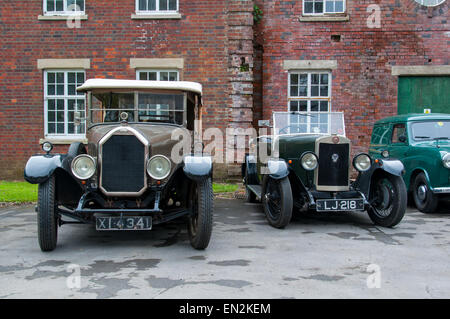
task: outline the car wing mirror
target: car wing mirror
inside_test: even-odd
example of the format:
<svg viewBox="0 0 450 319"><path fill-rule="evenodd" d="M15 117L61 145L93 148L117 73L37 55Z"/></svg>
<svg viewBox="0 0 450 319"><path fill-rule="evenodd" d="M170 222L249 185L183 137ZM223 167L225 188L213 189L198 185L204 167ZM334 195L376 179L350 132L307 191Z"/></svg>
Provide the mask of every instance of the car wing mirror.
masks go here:
<svg viewBox="0 0 450 319"><path fill-rule="evenodd" d="M398 137L399 142L404 143L408 142L407 141L407 137L404 135L402 135Z"/></svg>

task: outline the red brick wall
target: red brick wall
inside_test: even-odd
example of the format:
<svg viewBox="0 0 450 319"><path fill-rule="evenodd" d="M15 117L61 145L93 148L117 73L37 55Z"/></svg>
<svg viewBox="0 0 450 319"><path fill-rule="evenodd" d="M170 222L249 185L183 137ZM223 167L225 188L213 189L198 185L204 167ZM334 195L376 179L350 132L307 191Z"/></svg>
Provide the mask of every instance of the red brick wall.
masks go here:
<svg viewBox="0 0 450 319"><path fill-rule="evenodd" d="M338 60L338 69L332 71L332 111L345 111L348 135L356 146L354 152L367 151L373 123L377 120L397 113L397 77L391 75L391 65L448 65L450 61L450 26L448 1L431 11L431 19L427 10L411 0L389 0L377 1L371 0L347 1L347 11L351 20L347 22L299 22L302 11L302 1L288 1L256 0L257 5L264 11L263 20L255 26L256 42L263 45L264 50L262 59L263 71L262 107L264 119L270 119L273 111L287 111L287 93L288 73L283 68L283 60ZM378 4L381 8L381 29L368 29L366 22L370 14L365 11L370 4ZM331 35L341 35L341 42L331 42Z"/></svg>
<svg viewBox="0 0 450 319"><path fill-rule="evenodd" d="M204 86L204 101L206 112L203 117L205 127L226 127L230 118L230 87L228 65L227 39L228 35L227 2L220 0L180 0L181 20L132 20L131 16L135 11L135 0L86 0L87 21L81 21L81 29L69 29L64 21L38 21L38 15L42 14L42 0L28 1L3 0L0 9L0 35L1 39L0 60L0 178L17 178L22 176L25 162L30 155L40 151L39 139L44 137L43 110L43 72L37 69L37 59L60 58L91 58L91 69L86 70L86 78L97 77L135 79L135 70L129 68L130 58L184 58L185 67L182 73L182 80L201 82ZM57 146L56 151L62 150L66 147Z"/></svg>

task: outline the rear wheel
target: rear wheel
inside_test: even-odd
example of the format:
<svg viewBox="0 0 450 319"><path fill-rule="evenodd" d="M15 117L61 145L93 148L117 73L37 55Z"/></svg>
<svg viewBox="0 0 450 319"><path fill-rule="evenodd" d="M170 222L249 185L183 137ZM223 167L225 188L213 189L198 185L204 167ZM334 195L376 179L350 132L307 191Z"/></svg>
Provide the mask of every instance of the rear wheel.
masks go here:
<svg viewBox="0 0 450 319"><path fill-rule="evenodd" d="M193 214L188 219L188 234L192 247L199 250L206 249L209 244L211 236L213 224L213 192L211 178L195 182L194 183L191 191L190 202L190 206Z"/></svg>
<svg viewBox="0 0 450 319"><path fill-rule="evenodd" d="M436 195L433 194L428 185L427 180L424 173L420 173L415 177L413 184L413 198L415 205L417 209L424 213L433 213L437 208L439 201Z"/></svg>
<svg viewBox="0 0 450 319"><path fill-rule="evenodd" d="M376 224L385 227L392 227L398 224L404 216L406 210L407 200L407 194L406 187L402 178L401 177L388 174L380 174L373 178L371 190L370 199L372 207L368 212L370 219Z"/></svg>
<svg viewBox="0 0 450 319"><path fill-rule="evenodd" d="M55 195L55 178L53 174L46 182L39 184L38 191L38 210L37 214L38 230L38 239L41 250L46 252L54 250L56 248L57 242L58 220L56 212Z"/></svg>
<svg viewBox="0 0 450 319"><path fill-rule="evenodd" d="M270 225L276 228L284 228L289 224L292 218L293 202L291 186L288 178L286 177L280 180L277 180L267 177L262 196L262 201L265 214Z"/></svg>

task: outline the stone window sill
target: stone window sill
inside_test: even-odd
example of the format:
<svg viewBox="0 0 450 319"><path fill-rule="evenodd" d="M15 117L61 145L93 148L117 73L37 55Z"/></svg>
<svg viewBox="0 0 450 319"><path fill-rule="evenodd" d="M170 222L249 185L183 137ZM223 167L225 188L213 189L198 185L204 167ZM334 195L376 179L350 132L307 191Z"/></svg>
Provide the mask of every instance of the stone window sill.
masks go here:
<svg viewBox="0 0 450 319"><path fill-rule="evenodd" d="M85 138L73 138L55 137L49 137L41 139L40 138L39 142L41 145L45 142L49 142L55 145L69 145L75 142L80 142L84 144L88 144L88 140Z"/></svg>
<svg viewBox="0 0 450 319"><path fill-rule="evenodd" d="M87 20L88 19L88 15L39 15L38 18L39 21L59 21L71 19Z"/></svg>
<svg viewBox="0 0 450 319"><path fill-rule="evenodd" d="M344 22L349 21L349 15L327 15L313 16L309 16L305 15L299 17L299 21L302 22Z"/></svg>
<svg viewBox="0 0 450 319"><path fill-rule="evenodd" d="M175 13L171 14L133 14L131 15L131 19L139 20L142 19L156 20L161 19L170 19L174 20L181 19L182 17L182 15L178 13Z"/></svg>

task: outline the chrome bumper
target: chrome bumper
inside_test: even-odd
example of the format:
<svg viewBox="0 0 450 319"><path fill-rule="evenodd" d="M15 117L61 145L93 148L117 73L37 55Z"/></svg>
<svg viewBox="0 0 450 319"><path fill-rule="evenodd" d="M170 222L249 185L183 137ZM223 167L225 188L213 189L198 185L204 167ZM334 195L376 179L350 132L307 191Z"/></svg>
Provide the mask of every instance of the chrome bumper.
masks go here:
<svg viewBox="0 0 450 319"><path fill-rule="evenodd" d="M440 188L435 188L433 189L433 193L438 194L446 194L450 193L450 187L444 187Z"/></svg>

